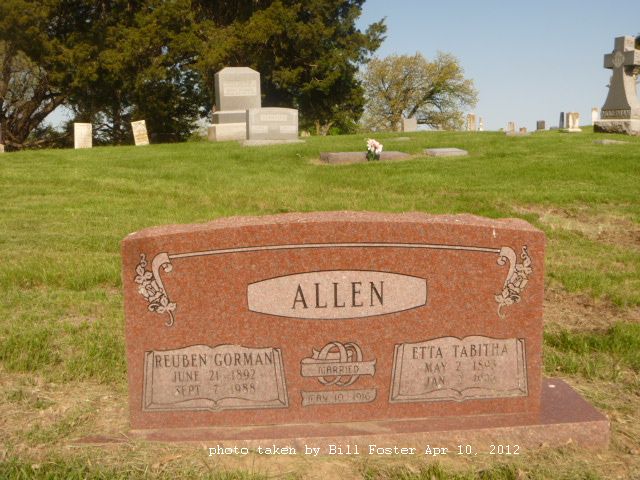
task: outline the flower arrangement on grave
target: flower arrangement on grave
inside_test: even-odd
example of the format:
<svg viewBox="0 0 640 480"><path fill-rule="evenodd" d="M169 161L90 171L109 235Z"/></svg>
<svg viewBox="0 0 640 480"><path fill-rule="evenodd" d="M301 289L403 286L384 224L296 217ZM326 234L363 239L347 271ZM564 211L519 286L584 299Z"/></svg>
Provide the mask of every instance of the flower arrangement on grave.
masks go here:
<svg viewBox="0 0 640 480"><path fill-rule="evenodd" d="M367 161L380 160L380 156L383 149L383 145L374 139L367 139L367 150L366 155Z"/></svg>

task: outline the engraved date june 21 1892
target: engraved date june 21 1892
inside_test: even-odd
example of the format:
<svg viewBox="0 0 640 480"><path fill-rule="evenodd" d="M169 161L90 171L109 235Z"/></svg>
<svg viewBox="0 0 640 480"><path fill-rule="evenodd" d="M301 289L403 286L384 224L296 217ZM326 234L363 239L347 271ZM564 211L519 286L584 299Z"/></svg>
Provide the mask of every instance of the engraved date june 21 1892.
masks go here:
<svg viewBox="0 0 640 480"><path fill-rule="evenodd" d="M150 351L145 353L143 411L194 410L209 410L213 411L233 409L262 408L287 408L288 402L280 350L273 348L251 348L235 345L221 345L214 347L203 345L193 345L181 349L162 351Z"/></svg>

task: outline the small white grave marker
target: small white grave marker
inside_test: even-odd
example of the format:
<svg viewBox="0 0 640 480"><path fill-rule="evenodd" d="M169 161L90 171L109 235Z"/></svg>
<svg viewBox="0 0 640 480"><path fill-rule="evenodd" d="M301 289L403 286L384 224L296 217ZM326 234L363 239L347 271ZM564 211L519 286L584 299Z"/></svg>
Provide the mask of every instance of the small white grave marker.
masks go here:
<svg viewBox="0 0 640 480"><path fill-rule="evenodd" d="M74 123L74 148L77 149L88 148L92 148L92 124L88 123Z"/></svg>

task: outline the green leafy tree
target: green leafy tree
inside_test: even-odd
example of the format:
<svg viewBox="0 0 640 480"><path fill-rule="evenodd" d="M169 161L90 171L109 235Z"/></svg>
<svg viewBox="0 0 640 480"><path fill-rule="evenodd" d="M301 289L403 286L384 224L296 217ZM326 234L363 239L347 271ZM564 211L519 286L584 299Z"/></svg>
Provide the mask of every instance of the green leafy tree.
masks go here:
<svg viewBox="0 0 640 480"><path fill-rule="evenodd" d="M225 66L250 66L261 73L263 105L299 108L302 128L314 128L318 134L325 134L333 127L343 130L352 129L362 113L364 105L364 92L357 76L358 69L382 43L386 29L383 21L372 24L363 32L355 28L355 22L360 15L364 0L274 0L276 1L244 2L244 7L239 7L237 2L216 2L218 9L201 9L206 19L208 44L201 56L200 67L213 98L213 75ZM222 6L230 4L233 15L216 14Z"/></svg>
<svg viewBox="0 0 640 480"><path fill-rule="evenodd" d="M33 146L42 141L33 134L47 116L59 106L64 105L74 111L77 121L88 121L94 124L98 142L122 143L131 141L130 121L145 118L153 139L164 141L181 140L187 137L208 100L195 65L201 45L191 0L3 0L0 4L0 97L1 101L0 119L5 141L12 149Z"/></svg>
<svg viewBox="0 0 640 480"><path fill-rule="evenodd" d="M430 62L418 53L412 56L402 55L392 55L382 59L374 59L369 62L362 76L365 91L366 105L364 123L368 128L397 131L403 118L417 117L418 122L438 129L460 129L463 123L462 111L477 104L477 93L473 85L473 81L464 77L462 68L456 58L449 54L439 53L434 61Z"/></svg>
<svg viewBox="0 0 640 480"><path fill-rule="evenodd" d="M206 93L200 87L200 78L194 67L201 42L196 35L196 24L190 0L149 0L137 2L116 0L102 3L102 8L94 8L95 2L83 1L86 7L81 25L76 25L77 29L88 28L92 33L86 47L85 56L71 86L70 101L78 119L93 122L98 140L111 143L131 143L130 121L144 118L153 141L178 141L187 138L207 101Z"/></svg>
<svg viewBox="0 0 640 480"><path fill-rule="evenodd" d="M68 83L72 70L73 42L66 43L60 38L58 26L51 13L55 6L53 1L39 2L24 0L3 0L0 4L0 126L2 130L3 142L11 149L20 149L37 141L29 137L30 132L40 125L45 118L66 100L65 87Z"/></svg>

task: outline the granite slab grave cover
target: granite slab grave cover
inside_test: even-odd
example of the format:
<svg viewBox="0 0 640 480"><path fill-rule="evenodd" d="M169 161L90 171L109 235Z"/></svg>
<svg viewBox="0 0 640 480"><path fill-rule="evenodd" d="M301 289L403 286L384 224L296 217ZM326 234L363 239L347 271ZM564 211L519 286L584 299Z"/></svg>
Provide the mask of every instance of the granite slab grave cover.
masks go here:
<svg viewBox="0 0 640 480"><path fill-rule="evenodd" d="M92 148L92 123L74 123L74 149Z"/></svg>
<svg viewBox="0 0 640 480"><path fill-rule="evenodd" d="M438 157L445 156L443 157L456 156L468 156L468 151L462 149L456 148L430 148L424 150L424 153L429 156L434 156Z"/></svg>
<svg viewBox="0 0 640 480"><path fill-rule="evenodd" d="M336 164L363 163L368 161L366 157L366 152L320 152L320 159L323 163ZM404 160L412 157L410 154L404 152L394 151L383 151L380 156L380 161Z"/></svg>
<svg viewBox="0 0 640 480"><path fill-rule="evenodd" d="M131 122L132 129L134 140L135 146L140 146L149 145L149 142L145 120L141 120L139 121Z"/></svg>
<svg viewBox="0 0 640 480"><path fill-rule="evenodd" d="M613 71L610 81L608 94L605 103L602 108L599 121L594 122L594 132L621 133L631 135L640 135L640 102L637 96L636 79L637 68L640 67L640 50L635 47L635 39L631 36L622 36L615 39L613 52L604 55L604 67Z"/></svg>
<svg viewBox="0 0 640 480"><path fill-rule="evenodd" d="M294 140L298 139L298 110L285 108L270 107L268 108L254 108L246 110L246 134L248 140Z"/></svg>
<svg viewBox="0 0 640 480"><path fill-rule="evenodd" d="M601 140L594 140L593 142L594 144L607 145L616 145L627 144L631 142L616 140L607 139L603 139Z"/></svg>
<svg viewBox="0 0 640 480"><path fill-rule="evenodd" d="M358 436L362 438L454 429L486 431L488 425L531 438L538 431L566 440L577 424L607 433L606 419L592 410L554 416L544 412L569 406L575 393L550 396L542 391L541 370L544 234L520 219L493 220L469 215L443 216L341 212L226 218L205 224L157 227L130 234L122 243L130 417L133 433L148 439L198 439L212 436L224 440Z"/></svg>
<svg viewBox="0 0 640 480"><path fill-rule="evenodd" d="M536 131L544 131L546 128L546 124L544 120L538 120L536 123Z"/></svg>

